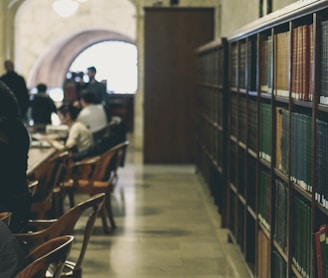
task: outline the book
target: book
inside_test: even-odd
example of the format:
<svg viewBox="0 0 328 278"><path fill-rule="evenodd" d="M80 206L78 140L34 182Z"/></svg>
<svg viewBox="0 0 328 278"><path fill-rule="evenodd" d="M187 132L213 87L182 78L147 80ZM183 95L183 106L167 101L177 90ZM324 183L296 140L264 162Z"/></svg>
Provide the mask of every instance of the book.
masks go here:
<svg viewBox="0 0 328 278"><path fill-rule="evenodd" d="M269 162L271 162L271 142L272 138L271 133L272 122L271 111L271 104L264 103L260 103L260 140L259 153L260 157L264 159Z"/></svg>
<svg viewBox="0 0 328 278"><path fill-rule="evenodd" d="M311 221L311 207L309 203L305 200L299 196L295 196L294 199L293 227L294 230L293 235L293 242L292 261L296 268L303 277L310 277L311 269L311 248L312 244Z"/></svg>
<svg viewBox="0 0 328 278"><path fill-rule="evenodd" d="M277 179L275 179L275 207L274 205L275 212L274 235L274 239L279 245L283 251L287 253L287 240L288 242L287 235L287 217L288 197L288 193L287 186L281 181Z"/></svg>
<svg viewBox="0 0 328 278"><path fill-rule="evenodd" d="M320 103L323 104L327 105L328 103L328 20L326 20L321 22L321 29L320 46L321 50L320 65Z"/></svg>
<svg viewBox="0 0 328 278"><path fill-rule="evenodd" d="M247 50L247 46L246 41L242 41L239 46L239 74L238 72L239 80L239 88L244 89L246 89L246 66Z"/></svg>
<svg viewBox="0 0 328 278"><path fill-rule="evenodd" d="M271 192L270 179L270 174L263 170L260 172L259 197L258 212L258 216L259 220L265 228L269 231L270 231L271 227L271 200L270 196Z"/></svg>
<svg viewBox="0 0 328 278"><path fill-rule="evenodd" d="M316 161L316 168L315 170L317 185L316 187L315 198L323 207L328 208L327 199L327 187L326 185L328 181L328 174L326 170L328 159L327 161L328 151L328 123L324 121L317 120L317 133L316 140L317 138Z"/></svg>
<svg viewBox="0 0 328 278"><path fill-rule="evenodd" d="M289 74L289 65L290 57L289 59L290 39L290 31L279 33L274 35L274 90L276 95L285 97L289 97L289 82L288 78Z"/></svg>
<svg viewBox="0 0 328 278"><path fill-rule="evenodd" d="M251 99L248 102L248 125L247 140L248 146L251 150L256 151L257 145L257 104L255 100Z"/></svg>
<svg viewBox="0 0 328 278"><path fill-rule="evenodd" d="M269 240L263 232L262 230L259 230L258 235L258 240L257 261L257 276L255 277L271 277L270 272L271 265L270 260L270 242Z"/></svg>
<svg viewBox="0 0 328 278"><path fill-rule="evenodd" d="M271 277L278 278L285 278L286 276L286 263L284 260L276 250L273 250L272 259L272 265L273 263L272 269L272 273Z"/></svg>

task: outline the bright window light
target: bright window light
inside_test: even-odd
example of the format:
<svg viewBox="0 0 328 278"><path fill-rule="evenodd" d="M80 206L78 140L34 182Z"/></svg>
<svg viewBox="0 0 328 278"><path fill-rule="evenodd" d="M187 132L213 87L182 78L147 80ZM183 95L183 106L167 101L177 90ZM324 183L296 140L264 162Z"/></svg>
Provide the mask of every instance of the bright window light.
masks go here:
<svg viewBox="0 0 328 278"><path fill-rule="evenodd" d="M69 70L73 72L77 72L81 71L86 72L86 69L90 66L95 66L97 70L96 79L99 81L105 80L107 84L107 91L113 93L125 93L132 94L136 93L137 87L137 48L133 44L120 41L107 41L105 42L97 43L84 50L72 63Z"/></svg>

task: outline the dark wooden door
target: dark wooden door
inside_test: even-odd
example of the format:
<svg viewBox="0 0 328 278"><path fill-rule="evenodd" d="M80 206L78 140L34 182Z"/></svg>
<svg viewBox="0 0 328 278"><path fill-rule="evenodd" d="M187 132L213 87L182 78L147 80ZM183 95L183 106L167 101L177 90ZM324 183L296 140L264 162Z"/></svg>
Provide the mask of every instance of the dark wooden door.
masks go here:
<svg viewBox="0 0 328 278"><path fill-rule="evenodd" d="M144 107L144 163L168 163L173 164L194 163L195 138L195 112L196 68L195 51L197 47L212 40L214 35L214 9L210 8L145 8L145 84Z"/></svg>

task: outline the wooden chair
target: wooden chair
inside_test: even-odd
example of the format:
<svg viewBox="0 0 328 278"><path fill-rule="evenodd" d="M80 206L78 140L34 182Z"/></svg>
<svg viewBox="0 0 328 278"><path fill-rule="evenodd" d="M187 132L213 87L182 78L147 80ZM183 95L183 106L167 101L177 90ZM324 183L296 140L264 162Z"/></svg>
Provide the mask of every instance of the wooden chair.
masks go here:
<svg viewBox="0 0 328 278"><path fill-rule="evenodd" d="M80 203L72 208L60 217L58 219L50 220L31 220L29 225L32 232L29 232L15 235L18 241L26 252L29 253L40 244L58 236L65 235L73 235L74 233L75 227L82 214L90 212L86 223L83 228L83 239L79 256L75 262L66 261L65 264L62 276L77 277L81 277L82 273L82 264L98 213L103 205L105 194L101 193L91 197L87 200Z"/></svg>
<svg viewBox="0 0 328 278"><path fill-rule="evenodd" d="M32 251L28 256L27 261L31 262L17 274L16 278L41 278L46 277L47 271L51 270L52 274L51 277L58 278L60 277L66 260L70 252L72 244L74 237L70 235L66 235L57 237L43 243Z"/></svg>
<svg viewBox="0 0 328 278"><path fill-rule="evenodd" d="M39 183L38 180L30 180L28 184L29 190L31 193L32 197L35 195L37 187Z"/></svg>
<svg viewBox="0 0 328 278"><path fill-rule="evenodd" d="M106 195L103 207L100 213L102 220L104 231L108 235L109 231L106 214L108 217L112 228L115 229L116 226L113 215L111 201L111 195L118 180L118 169L120 166L124 157L126 149L129 143L128 140L113 147L99 156L83 160L72 164L70 172L72 177L63 183L64 189L69 197L71 208L74 204L74 194L87 194L91 196L98 193L105 193Z"/></svg>
<svg viewBox="0 0 328 278"><path fill-rule="evenodd" d="M58 187L64 175L66 168L66 164L69 159L70 155L68 151L65 151L57 153L46 161L38 168L34 172L32 177L29 178L38 182L32 200L31 212L32 218L43 219L47 218L50 210L53 209L53 196L56 187Z"/></svg>
<svg viewBox="0 0 328 278"><path fill-rule="evenodd" d="M1 220L8 226L9 226L12 214L12 212L0 212L0 220Z"/></svg>

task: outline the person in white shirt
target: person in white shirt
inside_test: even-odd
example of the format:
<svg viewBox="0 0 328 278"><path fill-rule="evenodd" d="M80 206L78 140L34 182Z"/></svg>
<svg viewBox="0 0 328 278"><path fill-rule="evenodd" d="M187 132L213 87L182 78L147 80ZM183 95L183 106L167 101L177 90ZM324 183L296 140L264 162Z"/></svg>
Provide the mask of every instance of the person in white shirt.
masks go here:
<svg viewBox="0 0 328 278"><path fill-rule="evenodd" d="M103 105L95 103L94 96L93 92L92 92L88 90L84 90L81 95L81 99L80 101L82 108L76 120L82 123L90 130L92 134L96 134L100 132L101 131L106 130L108 124L107 119L106 113L104 108Z"/></svg>
<svg viewBox="0 0 328 278"><path fill-rule="evenodd" d="M77 117L79 114L80 110L72 105L74 104L65 104L58 108L58 112L57 112L62 123L69 126L69 130L68 137L65 143L66 147L71 148L76 147L78 152L83 151L90 147L93 143L93 136L90 130L81 122L77 121Z"/></svg>

